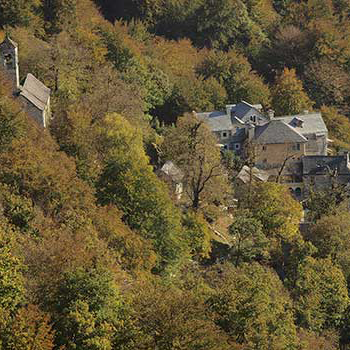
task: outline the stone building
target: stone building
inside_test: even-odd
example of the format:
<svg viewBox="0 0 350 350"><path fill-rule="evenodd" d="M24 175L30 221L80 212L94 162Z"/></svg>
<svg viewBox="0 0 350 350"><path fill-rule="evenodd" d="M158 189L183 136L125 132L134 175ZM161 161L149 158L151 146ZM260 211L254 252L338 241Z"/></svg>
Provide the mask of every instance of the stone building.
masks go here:
<svg viewBox="0 0 350 350"><path fill-rule="evenodd" d="M171 161L167 161L161 168L156 171L157 176L165 182L166 182L170 190L171 195L172 195L178 200L180 200L182 196L183 192L183 183L182 181L184 177L184 175L180 169Z"/></svg>
<svg viewBox="0 0 350 350"><path fill-rule="evenodd" d="M328 188L336 183L339 184L346 184L350 182L350 165L349 152L342 155L332 156L322 156L318 155L312 156L305 156L302 160L302 175L305 188L305 193L308 189L312 188L316 190L323 190Z"/></svg>
<svg viewBox="0 0 350 350"><path fill-rule="evenodd" d="M206 122L217 137L219 144L221 144L224 149L228 149L240 154L243 149L244 142L246 138L246 129L248 124L256 125L260 125L268 121L269 117L264 115L261 105L252 105L244 101L240 102L239 104L227 105L225 111L217 111L202 113L197 113L197 116Z"/></svg>
<svg viewBox="0 0 350 350"><path fill-rule="evenodd" d="M220 112L200 113L196 115L206 122L217 137L220 145L225 149L229 149L240 155L248 154L242 150L248 150L257 169L262 170L267 174L269 181L276 181L286 184L297 199L303 199L307 196L311 187L317 190L329 188L334 182L344 184L350 183L350 164L348 155L327 156L328 131L320 113L310 113L306 111L302 114L289 116L275 117L271 110L264 114L259 105L251 105L243 101L239 105L226 105L226 111Z"/></svg>
<svg viewBox="0 0 350 350"><path fill-rule="evenodd" d="M13 88L13 95L17 97L20 101L29 115L34 118L39 125L43 127L47 127L51 116L50 103L50 89L47 87L30 73L27 76L22 87L20 84L19 73L18 49L18 45L6 35L5 40L0 45L0 66L11 83Z"/></svg>

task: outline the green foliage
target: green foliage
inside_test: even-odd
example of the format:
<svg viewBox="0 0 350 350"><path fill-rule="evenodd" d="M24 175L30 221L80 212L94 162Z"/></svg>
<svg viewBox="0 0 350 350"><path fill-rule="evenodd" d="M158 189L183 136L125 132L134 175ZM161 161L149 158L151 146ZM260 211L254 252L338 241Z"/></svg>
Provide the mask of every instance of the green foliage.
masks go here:
<svg viewBox="0 0 350 350"><path fill-rule="evenodd" d="M289 70L288 68L285 68L282 74L278 78L275 84L272 96L272 105L277 115L288 115L297 114L303 112L303 110L310 110L312 107L312 103L309 98L303 90L302 82L297 78L296 74L294 69Z"/></svg>
<svg viewBox="0 0 350 350"><path fill-rule="evenodd" d="M189 202L189 206L196 210L214 202L224 202L230 190L228 186L228 182L221 163L220 155L220 151L216 144L215 138L205 123L192 114L189 114L179 118L176 128L169 127L165 135L165 140L161 147L161 154L164 160L173 160L180 168L184 174L183 180Z"/></svg>
<svg viewBox="0 0 350 350"><path fill-rule="evenodd" d="M19 305L24 301L24 281L22 273L24 268L23 264L19 258L14 253L14 237L10 228L2 225L0 229L0 306L1 312L14 312Z"/></svg>
<svg viewBox="0 0 350 350"><path fill-rule="evenodd" d="M268 241L266 237L263 233L261 223L250 214L248 210L242 210L235 213L233 221L229 228L229 233L231 237L232 245L230 251L230 256L236 267L243 262L250 262L256 260L263 260L268 258Z"/></svg>
<svg viewBox="0 0 350 350"><path fill-rule="evenodd" d="M194 212L190 211L183 215L182 222L183 228L186 239L193 255L201 258L205 258L209 255L211 248L210 242L211 236L210 229L207 223L201 214Z"/></svg>
<svg viewBox="0 0 350 350"><path fill-rule="evenodd" d="M345 148L346 149L350 149L350 124L349 120L346 116L339 114L335 108L323 106L321 109L322 115L329 131L331 137L334 141L334 148L339 149Z"/></svg>
<svg viewBox="0 0 350 350"><path fill-rule="evenodd" d="M8 326L3 337L2 349L7 350L14 350L18 349L29 350L52 350L54 347L54 334L51 325L49 324L50 320L48 315L39 310L39 308L33 305L29 305L20 309Z"/></svg>
<svg viewBox="0 0 350 350"><path fill-rule="evenodd" d="M274 349L294 349L297 343L295 326L293 320L292 302L277 275L272 271L257 264L244 265L239 268L233 268L230 264L216 266L207 277L208 283L214 288L207 302L208 306L215 314L215 321L235 342L243 344L249 348Z"/></svg>
<svg viewBox="0 0 350 350"><path fill-rule="evenodd" d="M122 344L128 341L127 337L131 337L131 333L127 334L130 330L126 331L128 326L128 317L121 298L118 292L112 276L110 272L105 270L99 269L87 271L80 269L65 274L59 286L58 286L53 305L53 321L55 332L55 343L58 345L63 345L68 349L111 349L115 342Z"/></svg>
<svg viewBox="0 0 350 350"><path fill-rule="evenodd" d="M336 150L350 146L348 77L350 57L349 0L280 1L264 0L117 0L96 0L113 24L104 20L91 0L13 0L0 0L0 26L19 44L21 81L30 72L50 87L53 118L49 131L40 129L13 99L11 87L0 76L0 348L5 350L30 349L111 349L336 349L340 330L342 347L349 346L349 311L345 277L349 280L347 210L340 204L348 195L344 186L333 185L330 191L313 193L306 204L315 223L308 235L301 236L298 229L302 209L282 186L270 183L254 185L238 194L240 206L232 215L221 209L230 204L232 179L242 165L239 160L220 153L216 140L208 129L193 116L178 117L192 111L224 110L225 104L244 100L274 108L278 114L298 113L313 106L310 97L323 114ZM165 185L155 176L147 154L152 156L152 165L170 158L184 171L187 188L180 210L172 203ZM216 238L204 218L219 218L231 247L217 253L211 239ZM208 267L216 259L231 259L235 265ZM293 304L275 272L261 264L273 266L294 299ZM177 126L167 129L162 123L170 124L177 121Z"/></svg>
<svg viewBox="0 0 350 350"><path fill-rule="evenodd" d="M182 291L175 287L164 285L142 283L138 288L138 290L133 301L133 307L136 317L136 323L141 332L141 338L137 348L144 349L182 349L197 350L217 349L221 350L228 349L235 349L235 343L228 343L228 339L225 335L214 323L207 315L203 301L188 291Z"/></svg>
<svg viewBox="0 0 350 350"><path fill-rule="evenodd" d="M269 105L270 95L269 89L263 82L261 78L252 70L250 65L246 58L234 51L229 51L227 54L219 51L212 51L209 54L198 67L198 72L204 76L204 78L214 77L221 84L225 87L227 94L227 101L231 103L245 100L251 103L261 103L267 106Z"/></svg>
<svg viewBox="0 0 350 350"><path fill-rule="evenodd" d="M118 115L111 115L106 118L104 126L101 130L102 147L107 148L106 162L97 186L99 202L103 204L114 203L124 212L123 218L131 228L140 232L142 236L152 241L156 250L161 257L158 266L178 260L182 250L182 238L179 215L171 202L165 186L156 177L148 163L148 159L144 152L141 138L138 130L134 128L122 117Z"/></svg>
<svg viewBox="0 0 350 350"><path fill-rule="evenodd" d="M40 0L0 0L0 27L9 26L14 26L19 25L28 26L33 25L33 29L35 27L32 22L35 22L38 26L39 22L38 14L41 3Z"/></svg>
<svg viewBox="0 0 350 350"><path fill-rule="evenodd" d="M321 332L326 329L337 329L340 325L343 313L346 309L349 303L347 288L345 279L341 270L332 263L330 259L314 259L309 256L298 268L298 277L296 281L296 285L292 293L296 303L297 321L301 326L317 332Z"/></svg>
<svg viewBox="0 0 350 350"><path fill-rule="evenodd" d="M325 258L330 257L334 263L341 267L344 274L347 280L350 281L350 272L349 268L350 264L349 247L349 238L350 232L348 226L350 216L345 203L340 208L339 205L335 214L321 217L312 228L307 236L307 237L315 246L318 250L316 255L321 258Z"/></svg>

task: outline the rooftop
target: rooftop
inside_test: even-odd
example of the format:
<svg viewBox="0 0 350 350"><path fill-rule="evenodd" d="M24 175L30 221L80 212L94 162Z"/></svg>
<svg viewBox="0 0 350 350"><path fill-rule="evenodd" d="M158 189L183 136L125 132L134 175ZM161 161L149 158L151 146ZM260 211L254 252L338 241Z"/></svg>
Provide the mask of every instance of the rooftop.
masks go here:
<svg viewBox="0 0 350 350"><path fill-rule="evenodd" d="M302 143L307 142L307 139L302 135L294 128L290 125L286 123L282 120L274 119L269 122L261 126L257 126L255 129L254 142L260 144L273 144L296 143Z"/></svg>
<svg viewBox="0 0 350 350"><path fill-rule="evenodd" d="M286 123L294 128L295 130L304 135L318 133L323 134L328 132L327 128L323 120L321 113L312 113L308 114L302 114L289 116L275 117L274 120L280 120ZM296 118L302 121L302 126L298 126L295 122Z"/></svg>
<svg viewBox="0 0 350 350"><path fill-rule="evenodd" d="M348 155L326 156L319 155L317 156L306 156L302 157L303 169L303 174L314 175L326 175L330 173L328 171L337 170L339 174L349 174L350 172Z"/></svg>
<svg viewBox="0 0 350 350"><path fill-rule="evenodd" d="M262 106L261 104L257 104L253 105L245 101L242 101L236 105L232 105L232 107L231 112L236 116L241 119L253 108L259 112L262 110Z"/></svg>
<svg viewBox="0 0 350 350"><path fill-rule="evenodd" d="M2 43L0 43L0 45L11 45L16 48L18 47L18 44L11 39L10 39L7 35Z"/></svg>
<svg viewBox="0 0 350 350"><path fill-rule="evenodd" d="M21 90L20 95L24 97L39 109L43 111L46 107L48 103L50 95L50 89L48 88L41 82L31 74L29 73L26 78L25 82Z"/></svg>
<svg viewBox="0 0 350 350"><path fill-rule="evenodd" d="M181 170L171 161L167 161L162 167L160 170L160 172L162 172L169 176L173 181L177 182L181 182L184 176Z"/></svg>

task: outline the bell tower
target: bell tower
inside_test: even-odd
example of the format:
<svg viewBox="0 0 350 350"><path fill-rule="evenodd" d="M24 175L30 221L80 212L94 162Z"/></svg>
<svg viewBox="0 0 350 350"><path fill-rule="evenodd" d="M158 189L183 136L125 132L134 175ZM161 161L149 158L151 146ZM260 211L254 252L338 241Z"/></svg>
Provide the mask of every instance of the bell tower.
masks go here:
<svg viewBox="0 0 350 350"><path fill-rule="evenodd" d="M19 74L18 51L18 45L7 36L6 36L5 40L0 44L0 69L4 70L6 74L13 84L13 91L16 93L20 86L19 83Z"/></svg>

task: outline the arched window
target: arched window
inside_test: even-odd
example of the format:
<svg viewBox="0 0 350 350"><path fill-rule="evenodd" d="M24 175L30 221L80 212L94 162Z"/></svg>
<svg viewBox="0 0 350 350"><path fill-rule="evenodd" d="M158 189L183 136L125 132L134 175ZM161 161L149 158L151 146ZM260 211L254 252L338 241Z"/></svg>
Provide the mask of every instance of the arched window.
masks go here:
<svg viewBox="0 0 350 350"><path fill-rule="evenodd" d="M295 195L298 197L300 197L302 192L300 187L297 187L295 190Z"/></svg>

